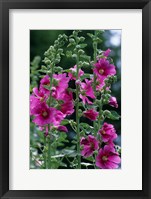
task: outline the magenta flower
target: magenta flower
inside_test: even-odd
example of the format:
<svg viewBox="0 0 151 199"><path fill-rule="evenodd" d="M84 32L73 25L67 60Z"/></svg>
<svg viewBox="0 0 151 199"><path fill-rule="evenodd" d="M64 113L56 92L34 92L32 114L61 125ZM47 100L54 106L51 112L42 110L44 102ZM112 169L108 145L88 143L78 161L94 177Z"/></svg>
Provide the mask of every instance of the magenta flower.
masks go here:
<svg viewBox="0 0 151 199"><path fill-rule="evenodd" d="M111 124L109 124L105 122L102 127L99 131L100 136L101 134L102 140L103 142L108 143L106 142L111 142L115 139L117 138L116 130L115 129L113 125Z"/></svg>
<svg viewBox="0 0 151 199"><path fill-rule="evenodd" d="M95 68L93 70L97 77L101 80L101 79L105 79L108 75L114 75L116 74L116 70L114 65L109 63L109 62L106 58L103 58L99 59L97 63L94 64Z"/></svg>
<svg viewBox="0 0 151 199"><path fill-rule="evenodd" d="M65 115L69 115L73 114L74 110L74 107L73 96L72 92L70 92L66 91L62 94L61 99L63 102L62 106L61 104L61 109L60 109L63 114Z"/></svg>
<svg viewBox="0 0 151 199"><path fill-rule="evenodd" d="M47 75L43 77L40 82L40 89L44 94L49 96L50 92L50 90L44 87L46 86L50 86L50 77Z"/></svg>
<svg viewBox="0 0 151 199"><path fill-rule="evenodd" d="M68 130L66 126L58 126L57 130L63 132L68 132Z"/></svg>
<svg viewBox="0 0 151 199"><path fill-rule="evenodd" d="M80 143L82 146L83 144L83 150L81 152L82 156L88 157L94 154L93 153L93 152L98 149L99 145L99 144L95 137L91 135L87 135L89 136L86 138L82 137Z"/></svg>
<svg viewBox="0 0 151 199"><path fill-rule="evenodd" d="M81 94L79 96L82 100L85 105L86 101L88 104L92 104L92 102L87 98L89 97L93 99L97 98L95 97L93 89L91 83L92 85L92 81L87 79L85 79L85 83L83 82L81 82L81 87L80 88Z"/></svg>
<svg viewBox="0 0 151 199"><path fill-rule="evenodd" d="M77 66L75 65L74 67L69 69L71 72L68 73L68 75L71 80L76 80L76 76ZM84 76L84 70L83 72L80 68L79 71L78 78L80 78L83 74Z"/></svg>
<svg viewBox="0 0 151 199"><path fill-rule="evenodd" d="M87 118L93 121L95 121L97 118L99 114L98 112L93 109L89 109L89 110L83 112L83 115Z"/></svg>
<svg viewBox="0 0 151 199"><path fill-rule="evenodd" d="M96 158L96 166L102 169L114 169L118 168L119 164L120 164L121 160L118 153L115 151L114 147L107 145L105 145L104 148L102 148L100 149L98 154Z"/></svg>
<svg viewBox="0 0 151 199"><path fill-rule="evenodd" d="M108 49L107 50L103 52L103 55L107 57L108 57L111 51L112 50Z"/></svg>
<svg viewBox="0 0 151 199"><path fill-rule="evenodd" d="M63 113L60 111L52 107L47 107L49 106L45 103L42 103L40 104L34 108L34 109L33 113L35 117L33 121L35 123L40 126L45 126L43 125L50 124L56 126L60 125L61 122L64 118L65 117Z"/></svg>
<svg viewBox="0 0 151 199"><path fill-rule="evenodd" d="M109 105L113 107L118 108L118 105L116 97L111 96L109 100Z"/></svg>
<svg viewBox="0 0 151 199"><path fill-rule="evenodd" d="M33 93L30 97L30 115L33 115L34 113L34 108L35 108L41 104L41 103L45 102L48 97L48 96L44 94L41 90L39 92L38 88L34 87L36 88L33 88Z"/></svg>
<svg viewBox="0 0 151 199"><path fill-rule="evenodd" d="M68 74L64 73L62 74L57 74L59 75L55 74L54 73L53 78L57 81L57 85L55 86L54 84L52 90L52 95L55 99L60 100L61 100L63 92L68 88L69 77L65 76Z"/></svg>

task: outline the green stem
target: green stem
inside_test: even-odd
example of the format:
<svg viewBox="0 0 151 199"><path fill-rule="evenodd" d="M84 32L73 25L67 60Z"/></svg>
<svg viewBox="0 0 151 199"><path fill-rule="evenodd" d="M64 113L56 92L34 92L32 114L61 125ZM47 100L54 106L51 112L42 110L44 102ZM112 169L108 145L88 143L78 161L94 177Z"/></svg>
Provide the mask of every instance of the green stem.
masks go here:
<svg viewBox="0 0 151 199"><path fill-rule="evenodd" d="M51 137L50 124L48 126L49 137L48 135L48 144L47 142L48 146L48 169L52 168L51 167ZM53 82L53 75L54 63L51 68L50 79L50 91L49 106L53 105L52 104L52 90L51 90Z"/></svg>
<svg viewBox="0 0 151 199"><path fill-rule="evenodd" d="M47 162L46 151L44 149L44 167L46 170L47 166ZM46 136L44 134L44 147L46 147Z"/></svg>
<svg viewBox="0 0 151 199"><path fill-rule="evenodd" d="M78 169L81 169L81 163L80 148L80 134L79 121L80 123L79 116L79 111L78 113L79 109L79 86L80 85L76 84L76 117L77 131L77 146L78 160ZM78 52L77 53L77 64L76 62L77 68L76 79L77 81L79 77L78 73L79 75L79 66L78 68L79 63L79 59Z"/></svg>
<svg viewBox="0 0 151 199"><path fill-rule="evenodd" d="M51 167L51 141L49 136L48 138L48 169L52 168Z"/></svg>
<svg viewBox="0 0 151 199"><path fill-rule="evenodd" d="M98 62L97 61L97 43L98 42L94 41L93 46L94 53L93 54L94 63ZM97 97L96 92L96 80L97 78L95 74L94 73L94 77L93 90L96 97ZM94 129L95 127L96 122L94 120L93 125ZM97 136L97 132L96 131L94 132L95 138ZM96 30L94 33L95 37L98 36L96 34Z"/></svg>

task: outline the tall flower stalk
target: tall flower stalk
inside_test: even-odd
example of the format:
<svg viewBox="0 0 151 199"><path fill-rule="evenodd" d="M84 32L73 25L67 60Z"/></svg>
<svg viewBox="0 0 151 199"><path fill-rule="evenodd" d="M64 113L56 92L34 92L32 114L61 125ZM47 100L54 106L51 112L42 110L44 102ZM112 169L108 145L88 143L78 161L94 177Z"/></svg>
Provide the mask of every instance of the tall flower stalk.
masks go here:
<svg viewBox="0 0 151 199"><path fill-rule="evenodd" d="M113 125L106 122L106 119L117 120L120 118L116 111L104 110L105 105L109 105L117 109L118 105L115 97L111 95L111 85L116 82L116 69L111 58L109 56L111 50L101 51L98 47L100 42L102 42L101 37L102 31L98 30L94 31L94 34L88 33L92 40L93 52L93 61L86 53L87 42L84 42L86 38L81 35L83 31L74 30L71 35L67 37L65 34L59 35L57 40L54 43L44 54L44 63L39 71L36 63L40 64L39 58L32 66L32 73L37 74L42 73L39 86L32 81L36 87L32 87L32 93L30 97L30 112L32 123L37 126L33 128L38 132L41 139L42 146L38 146L42 154L37 157L34 157L35 151L31 153L33 158L41 169L74 168L78 169L91 167L104 169L104 168L111 169L118 168L120 161L120 147L115 149L114 141L117 137L116 131ZM65 45L67 41L69 41L66 56L75 60L75 66L65 69L57 65L60 63L62 56L65 56L63 48ZM68 128L69 124L75 133L74 137L68 139ZM75 83L75 87L71 89L69 85L71 81ZM85 73L85 68L89 68L89 73ZM30 78L34 78L33 74ZM92 122L94 126L90 126ZM71 114L75 113L75 116Z"/></svg>

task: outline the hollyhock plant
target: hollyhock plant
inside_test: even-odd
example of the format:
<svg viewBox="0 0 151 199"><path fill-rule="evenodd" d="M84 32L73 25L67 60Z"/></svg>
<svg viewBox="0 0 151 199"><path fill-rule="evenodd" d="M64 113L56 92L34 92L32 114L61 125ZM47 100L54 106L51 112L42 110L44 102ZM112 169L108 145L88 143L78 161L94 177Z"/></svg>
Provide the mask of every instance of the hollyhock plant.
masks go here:
<svg viewBox="0 0 151 199"><path fill-rule="evenodd" d="M94 94L94 92L92 86L92 81L87 79L85 79L85 83L83 82L81 82L80 87L81 94L79 96L82 100L85 105L86 101L88 104L92 104L92 102L87 98L90 97L91 99L95 99L96 98Z"/></svg>
<svg viewBox="0 0 151 199"><path fill-rule="evenodd" d="M100 136L101 134L102 141L106 143L107 142L111 142L117 138L117 136L116 131L113 125L111 124L109 124L105 122L102 127L99 131Z"/></svg>
<svg viewBox="0 0 151 199"><path fill-rule="evenodd" d="M85 117L93 121L95 121L97 118L99 114L98 112L93 109L91 109L84 111L83 114Z"/></svg>
<svg viewBox="0 0 151 199"><path fill-rule="evenodd" d="M111 96L109 100L109 105L113 107L118 108L118 105L116 97Z"/></svg>
<svg viewBox="0 0 151 199"><path fill-rule="evenodd" d="M94 64L94 68L93 70L96 75L100 80L103 79L107 78L108 75L114 75L116 74L116 70L114 65L113 64L109 64L111 63L105 58L100 58L97 63Z"/></svg>
<svg viewBox="0 0 151 199"><path fill-rule="evenodd" d="M89 134L87 138L82 137L80 143L83 147L83 150L81 152L82 156L87 157L92 156L95 150L97 150L99 146L99 144L97 140L94 136L90 135Z"/></svg>
<svg viewBox="0 0 151 199"><path fill-rule="evenodd" d="M72 80L76 80L76 79L75 75L77 70L77 66L75 65L74 67L69 69L71 72L68 73L69 78ZM80 69L79 72L78 77L80 78L83 74L84 76L84 71Z"/></svg>
<svg viewBox="0 0 151 199"><path fill-rule="evenodd" d="M96 166L102 169L116 169L118 168L121 161L121 160L118 153L116 152L114 147L107 145L105 145L104 148L102 148L100 149L98 154L96 158Z"/></svg>

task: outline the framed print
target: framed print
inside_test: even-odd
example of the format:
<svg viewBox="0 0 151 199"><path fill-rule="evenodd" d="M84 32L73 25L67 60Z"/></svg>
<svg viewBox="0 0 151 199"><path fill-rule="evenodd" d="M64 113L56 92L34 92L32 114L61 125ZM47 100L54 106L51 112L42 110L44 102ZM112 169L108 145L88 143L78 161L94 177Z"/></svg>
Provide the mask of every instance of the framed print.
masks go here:
<svg viewBox="0 0 151 199"><path fill-rule="evenodd" d="M1 47L1 111L1 175L1 198L59 198L63 197L74 198L110 198L114 197L127 198L141 197L150 199L150 172L149 168L150 158L150 128L149 124L150 112L150 97L149 93L150 85L149 79L150 75L150 59L149 55L150 49L150 14L151 4L149 0L143 1L109 1L63 1L65 2L46 0L20 1L12 0L8 1L1 1Z"/></svg>

